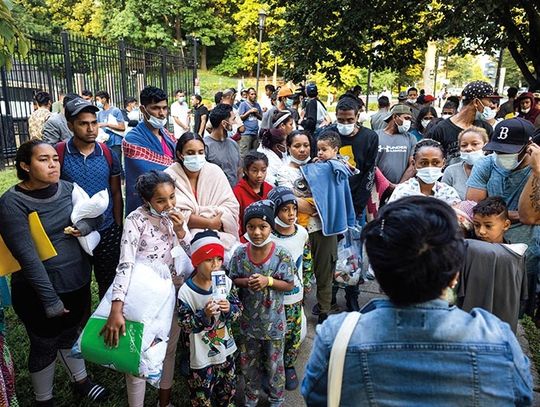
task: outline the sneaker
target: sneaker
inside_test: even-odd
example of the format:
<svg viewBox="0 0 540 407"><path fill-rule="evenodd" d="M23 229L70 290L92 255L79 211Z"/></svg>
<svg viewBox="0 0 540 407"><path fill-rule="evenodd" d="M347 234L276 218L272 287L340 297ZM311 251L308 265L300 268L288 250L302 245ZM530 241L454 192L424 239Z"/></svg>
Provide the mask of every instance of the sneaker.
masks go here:
<svg viewBox="0 0 540 407"><path fill-rule="evenodd" d="M50 400L42 401L36 401L34 402L36 407L53 407L55 406L54 401L54 399L48 399Z"/></svg>
<svg viewBox="0 0 540 407"><path fill-rule="evenodd" d="M107 389L100 385L93 383L93 381L89 377L82 383L74 383L73 386L74 390L79 396L87 398L92 401L97 402L102 402L107 400L110 395Z"/></svg>
<svg viewBox="0 0 540 407"><path fill-rule="evenodd" d="M298 386L299 385L299 381L294 367L290 367L292 368L286 368L285 371L285 376L286 380L285 389L289 391L295 390Z"/></svg>
<svg viewBox="0 0 540 407"><path fill-rule="evenodd" d="M328 314L324 313L320 313L318 317L318 324L322 324L328 317Z"/></svg>

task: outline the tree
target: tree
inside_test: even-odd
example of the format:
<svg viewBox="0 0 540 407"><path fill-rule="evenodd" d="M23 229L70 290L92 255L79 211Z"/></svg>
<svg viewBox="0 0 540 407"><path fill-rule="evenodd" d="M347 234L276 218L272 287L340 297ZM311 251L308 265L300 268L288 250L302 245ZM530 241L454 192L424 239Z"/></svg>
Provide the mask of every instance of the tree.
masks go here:
<svg viewBox="0 0 540 407"><path fill-rule="evenodd" d="M0 67L5 67L10 70L12 63L12 56L16 51L23 56L28 52L29 45L27 39L20 29L12 13L13 6L9 1L3 0L0 4Z"/></svg>

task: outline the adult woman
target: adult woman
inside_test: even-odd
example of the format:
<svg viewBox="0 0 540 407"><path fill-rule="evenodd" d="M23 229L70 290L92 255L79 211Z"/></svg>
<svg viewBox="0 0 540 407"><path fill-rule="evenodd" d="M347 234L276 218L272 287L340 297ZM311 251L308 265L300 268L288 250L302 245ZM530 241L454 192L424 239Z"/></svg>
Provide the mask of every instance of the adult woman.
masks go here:
<svg viewBox="0 0 540 407"><path fill-rule="evenodd" d="M175 153L177 162L173 164L164 171L175 180L176 204L182 213L192 235L206 229L216 230L226 250L233 248L238 241L238 227L239 205L223 171L216 165L205 161L205 146L203 140L198 134L187 132L181 136L177 143Z"/></svg>
<svg viewBox="0 0 540 407"><path fill-rule="evenodd" d="M443 202L422 197L409 197L384 207L377 218L365 226L362 235L368 256L378 282L388 299L375 299L366 305L351 337L345 359L341 401L341 406L373 405L379 404L424 405L529 405L532 401L532 381L529 369L529 364L509 326L482 308L467 313L448 303L445 294L456 285L466 249L453 210ZM347 314L340 314L329 318L318 331L301 392L310 406L326 406L328 361L331 348L339 328Z"/></svg>
<svg viewBox="0 0 540 407"><path fill-rule="evenodd" d="M429 139L425 139L416 144L413 155L413 163L416 170L416 176L401 184L397 185L389 200L391 202L406 196L417 195L431 196L442 200L448 204L453 205L461 200L456 190L452 187L442 182L437 181L442 177L442 169L445 163L444 154L441 144L439 142Z"/></svg>
<svg viewBox="0 0 540 407"><path fill-rule="evenodd" d="M434 107L430 106L426 106L421 109L418 114L416 121L416 128L409 132L414 135L419 142L427 132L426 129L430 123L434 118L438 118L438 114Z"/></svg>
<svg viewBox="0 0 540 407"><path fill-rule="evenodd" d="M259 152L265 154L268 159L268 166L265 181L274 186L276 185L276 176L281 167L286 166L289 160L286 154L287 150L286 141L286 135L282 129L264 129L261 134L261 143L257 150Z"/></svg>
<svg viewBox="0 0 540 407"><path fill-rule="evenodd" d="M294 121L291 112L288 110L276 110L273 114L271 120L271 127L275 129L279 129L283 131L286 137L295 129Z"/></svg>
<svg viewBox="0 0 540 407"><path fill-rule="evenodd" d="M471 173L473 165L485 156L482 149L488 141L488 135L485 129L473 126L462 131L458 136L458 143L460 147L460 154L463 161L459 163L452 164L445 169L442 180L443 182L452 187L457 191L461 200L465 200L467 189L466 183Z"/></svg>
<svg viewBox="0 0 540 407"><path fill-rule="evenodd" d="M17 152L16 161L17 176L22 181L8 190L0 199L0 232L8 248L21 265L21 270L11 276L13 308L24 324L30 341L30 350L28 358L28 367L31 377L37 405L52 406L54 373L57 357L64 364L77 392L93 400L104 400L108 395L104 388L91 382L87 375L84 362L70 357L71 348L78 336L81 325L90 307L90 264L74 235L63 233L66 227L71 226L72 196L73 184L59 180L60 166L55 148L40 140L32 140L21 145ZM30 234L29 215L36 211L46 233L58 255L45 261L41 261Z"/></svg>
<svg viewBox="0 0 540 407"><path fill-rule="evenodd" d="M280 169L276 177L277 186L284 186L292 189L298 201L298 223L307 228L312 252L313 268L317 284L317 297L319 313L319 324L326 319L331 306L333 277L337 256L337 236L323 236L322 231L322 225L306 182L301 173L300 166L307 164L310 160L310 137L302 131L294 131L287 138L287 145L290 157L290 163Z"/></svg>

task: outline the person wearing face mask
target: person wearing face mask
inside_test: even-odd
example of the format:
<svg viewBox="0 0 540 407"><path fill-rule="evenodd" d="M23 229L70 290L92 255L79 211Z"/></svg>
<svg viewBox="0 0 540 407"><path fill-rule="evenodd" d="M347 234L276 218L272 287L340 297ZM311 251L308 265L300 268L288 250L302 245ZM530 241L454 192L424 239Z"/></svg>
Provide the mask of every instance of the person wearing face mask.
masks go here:
<svg viewBox="0 0 540 407"><path fill-rule="evenodd" d="M151 170L163 170L173 163L175 144L175 139L165 128L167 123L168 107L167 94L161 89L151 86L147 86L140 92L140 110L142 117L142 121L126 135L122 144L124 156L126 183L126 213L130 213L142 204L140 197L135 188L136 179L141 175Z"/></svg>
<svg viewBox="0 0 540 407"><path fill-rule="evenodd" d="M265 154L268 159L268 164L265 181L274 187L276 184L276 177L281 168L288 165L289 161L289 158L287 154L287 149L286 138L287 136L281 128L277 128L273 129L266 129L261 132L261 143L257 150L259 152Z"/></svg>
<svg viewBox="0 0 540 407"><path fill-rule="evenodd" d="M189 106L186 101L185 92L181 90L177 90L175 94L176 101L171 105L170 112L172 118L174 129L174 138L179 139L181 135L188 131L190 127L189 114Z"/></svg>
<svg viewBox="0 0 540 407"><path fill-rule="evenodd" d="M407 90L407 98L405 104L410 107L411 111L412 118L411 127L414 129L416 125L416 120L418 116L420 110L422 106L421 102L424 96L425 95L420 95L421 97L418 96L418 91L416 87L412 87Z"/></svg>
<svg viewBox="0 0 540 407"><path fill-rule="evenodd" d="M265 129L272 128L274 124L274 115L279 111L288 111L293 116L293 110L292 106L294 101L292 97L293 93L291 89L287 86L282 86L277 90L276 101L275 106L270 107L264 114L261 124L261 129Z"/></svg>
<svg viewBox="0 0 540 407"><path fill-rule="evenodd" d="M453 205L461 201L458 193L454 188L444 183L438 181L442 176L442 172L445 162L443 148L439 142L429 139L424 139L416 144L413 155L412 163L416 171L416 176L403 183L397 185L389 200L391 202L407 196L423 195L439 199L450 205Z"/></svg>
<svg viewBox="0 0 540 407"><path fill-rule="evenodd" d="M137 105L137 100L133 97L129 97L124 100L124 109L121 109L126 127L126 130L124 134L124 137L132 128L137 126L140 120L140 111Z"/></svg>
<svg viewBox="0 0 540 407"><path fill-rule="evenodd" d="M372 190L378 146L378 136L376 132L363 126L358 125L358 118L359 112L358 105L354 103L348 98L342 98L338 103L336 107L336 123L329 126L325 129L339 133L341 145L339 152L340 156L347 159L349 164L359 170L358 174L353 175L349 179L356 215L361 217L366 206Z"/></svg>
<svg viewBox="0 0 540 407"><path fill-rule="evenodd" d="M238 244L239 204L223 170L218 166L207 161L205 155L205 145L203 139L195 133L187 132L178 141L175 151L176 162L164 170L175 180L176 205L186 220L189 229L192 235L207 229L217 231L220 239L228 252Z"/></svg>
<svg viewBox="0 0 540 407"><path fill-rule="evenodd" d="M473 166L485 157L483 148L488 141L488 136L485 129L473 126L461 132L458 137L458 141L460 148L460 155L462 162L456 163L449 166L445 169L442 180L445 183L455 188L462 201L466 200L467 187L466 184L472 170Z"/></svg>
<svg viewBox="0 0 540 407"><path fill-rule="evenodd" d="M512 223L509 230L505 233L505 238L511 243L524 243L528 245L526 256L526 264L528 276L528 299L525 312L533 317L535 306L536 281L540 256L540 249L537 242L540 236L540 226L523 224L518 212L519 200L527 182L532 173L532 169L530 165L531 157L528 151L536 128L528 121L521 118L512 118L500 122L496 127L490 142L482 148L486 151L493 151L494 153L476 163L467 182L467 200L472 200L478 202L489 196L501 196L505 201L509 211L509 218Z"/></svg>
<svg viewBox="0 0 540 407"><path fill-rule="evenodd" d="M435 108L430 106L426 106L421 108L416 119L416 127L409 132L414 135L418 142L425 137L423 135L427 133L427 129L430 124L434 119L438 118L437 112Z"/></svg>
<svg viewBox="0 0 540 407"><path fill-rule="evenodd" d="M405 181L414 175L414 171L406 171L411 164L412 153L417 141L415 137L409 133L412 116L411 109L406 104L397 104L392 107L388 116L385 120L386 124L386 128L376 131L378 138L378 152L376 161L376 165L387 179L393 184L397 184Z"/></svg>
<svg viewBox="0 0 540 407"><path fill-rule="evenodd" d="M209 113L209 120L212 126L212 131L210 135L204 137L204 141L207 148L206 153L206 160L217 165L223 170L232 188L236 185L242 173L239 144L231 139L232 133L232 123L234 122L235 114L231 106L224 104L219 104Z"/></svg>
<svg viewBox="0 0 540 407"><path fill-rule="evenodd" d="M122 156L122 149L121 147L124 134L126 128L123 115L120 109L112 105L110 101L110 94L106 91L102 90L95 93L95 97L96 101L96 105L100 110L97 114L98 125L101 131L104 131L108 136L106 143L109 148L116 153L120 160Z"/></svg>
<svg viewBox="0 0 540 407"><path fill-rule="evenodd" d="M540 109L537 109L533 93L527 92L518 97L517 102L518 106L518 117L522 118L531 122L536 128L540 128Z"/></svg>
<svg viewBox="0 0 540 407"><path fill-rule="evenodd" d="M447 101L444 105L442 110L441 117L441 118L445 120L449 118L457 113L457 106L454 102L450 101Z"/></svg>
<svg viewBox="0 0 540 407"><path fill-rule="evenodd" d="M487 121L493 118L492 99L495 96L493 88L489 83L481 81L476 81L468 84L462 91L462 108L458 113L446 120L443 120L430 130L425 136L440 142L446 152L446 162L448 166L461 160L458 142L458 136L463 130L472 126L482 127L487 131L488 135L492 134L493 128Z"/></svg>

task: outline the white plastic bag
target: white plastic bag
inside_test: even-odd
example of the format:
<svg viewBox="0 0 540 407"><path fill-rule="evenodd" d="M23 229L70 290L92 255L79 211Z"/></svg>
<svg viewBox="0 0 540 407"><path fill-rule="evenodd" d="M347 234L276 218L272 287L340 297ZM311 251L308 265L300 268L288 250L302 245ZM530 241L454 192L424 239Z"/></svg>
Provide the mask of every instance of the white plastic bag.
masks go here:
<svg viewBox="0 0 540 407"><path fill-rule="evenodd" d="M96 218L103 214L109 205L109 195L107 189L105 189L95 194L90 199L89 195L80 187L75 182L72 194L73 209L71 215L71 221L75 224L83 219ZM78 237L79 242L87 254L92 255L95 248L99 243L100 239L100 235L98 231L94 231L85 236Z"/></svg>
<svg viewBox="0 0 540 407"><path fill-rule="evenodd" d="M360 237L360 228L350 228L345 234L345 236L342 240L338 242L337 255L338 253L338 259L336 263L335 280L341 287L349 286L355 286L359 284L360 279L362 276L362 261Z"/></svg>

